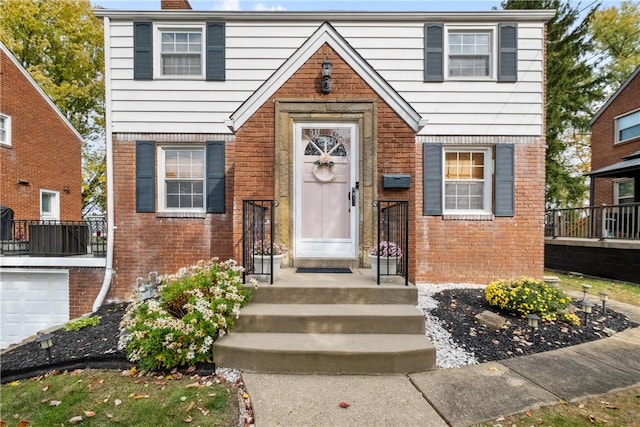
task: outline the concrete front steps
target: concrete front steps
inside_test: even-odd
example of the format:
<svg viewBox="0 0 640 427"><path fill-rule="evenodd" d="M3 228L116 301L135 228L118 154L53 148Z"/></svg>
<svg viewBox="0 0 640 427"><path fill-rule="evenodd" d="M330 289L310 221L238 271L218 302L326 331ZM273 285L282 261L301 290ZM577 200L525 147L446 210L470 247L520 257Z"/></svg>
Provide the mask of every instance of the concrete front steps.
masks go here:
<svg viewBox="0 0 640 427"><path fill-rule="evenodd" d="M412 286L339 283L331 285L323 284L312 284L264 285L255 290L252 302L242 310L231 333L214 343L214 358L217 365L252 372L318 374L375 374L408 373L435 369L435 348L425 336L424 316L417 307L417 289Z"/></svg>

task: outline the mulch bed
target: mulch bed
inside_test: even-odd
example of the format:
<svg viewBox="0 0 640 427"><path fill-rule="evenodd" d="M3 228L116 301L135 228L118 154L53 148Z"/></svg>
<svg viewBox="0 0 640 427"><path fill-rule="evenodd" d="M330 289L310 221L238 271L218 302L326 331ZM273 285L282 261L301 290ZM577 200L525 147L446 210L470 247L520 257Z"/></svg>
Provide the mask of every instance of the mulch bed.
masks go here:
<svg viewBox="0 0 640 427"><path fill-rule="evenodd" d="M587 325L574 326L561 322L541 322L532 341L531 331L526 318L503 311L489 305L485 300L484 289L454 289L442 291L432 297L440 303L436 309L431 310L431 314L439 318L445 328L451 335L456 344L474 354L477 360L481 363L558 349L608 337L605 328L618 332L630 328L640 326L623 315L608 308L604 313L601 305L594 306L589 316ZM499 314L507 319L507 328L497 330L485 326L476 320L474 316L486 310ZM574 307L580 307L580 300L573 300ZM583 320L583 313L578 310L576 314Z"/></svg>
<svg viewBox="0 0 640 427"><path fill-rule="evenodd" d="M571 326L561 322L542 323L532 342L526 319L491 308L484 298L483 290L458 289L443 291L433 296L439 303L439 307L431 311L444 325L458 345L473 353L480 363L561 348L607 337L604 328L619 331L639 325L631 321L625 316L608 309L603 313L601 306L594 306L587 326ZM88 367L95 368L128 369L133 365L126 358L125 353L117 348L119 337L119 324L128 303L118 303L103 306L94 314L102 317L98 326L84 328L78 331L66 331L62 329L53 332L53 344L50 360L47 353L34 341L10 349L1 354L0 379L3 383L26 377L38 375L53 370L69 370ZM488 328L479 323L473 316L485 310L490 310L508 318L508 328L498 330ZM216 370L214 364L198 367L198 371L206 374ZM578 300L574 305L579 306Z"/></svg>

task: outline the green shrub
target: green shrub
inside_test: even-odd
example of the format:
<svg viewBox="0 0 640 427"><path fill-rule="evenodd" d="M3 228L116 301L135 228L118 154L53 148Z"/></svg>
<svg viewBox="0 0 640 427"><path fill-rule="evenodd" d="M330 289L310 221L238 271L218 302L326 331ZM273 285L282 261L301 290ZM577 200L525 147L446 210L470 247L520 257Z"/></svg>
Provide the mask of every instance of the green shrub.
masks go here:
<svg viewBox="0 0 640 427"><path fill-rule="evenodd" d="M224 336L233 325L239 314L240 308L247 304L251 295L242 285L241 269L233 259L222 263L215 258L208 261L201 261L188 268L182 268L176 275L162 276L158 292L158 297L144 301L136 301L129 306L120 324L121 332L120 347L126 350L129 360L146 370L169 369L179 366L190 366L200 362L210 362L212 358L212 345L217 338Z"/></svg>
<svg viewBox="0 0 640 427"><path fill-rule="evenodd" d="M93 316L89 317L82 317L71 321L66 324L64 328L67 331L77 331L83 328L90 326L97 326L100 322L100 316Z"/></svg>
<svg viewBox="0 0 640 427"><path fill-rule="evenodd" d="M579 324L579 318L574 314L565 312L571 301L570 297L561 290L550 286L543 281L529 278L499 280L489 284L486 288L485 293L486 299L490 305L525 316L532 313L538 314L542 320L551 321L559 319L572 324Z"/></svg>

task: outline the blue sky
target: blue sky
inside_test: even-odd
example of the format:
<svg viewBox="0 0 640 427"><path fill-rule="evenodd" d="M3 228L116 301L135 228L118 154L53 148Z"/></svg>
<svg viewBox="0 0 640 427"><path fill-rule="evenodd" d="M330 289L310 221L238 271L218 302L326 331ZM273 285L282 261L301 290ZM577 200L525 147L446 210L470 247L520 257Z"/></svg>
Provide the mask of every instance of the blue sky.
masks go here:
<svg viewBox="0 0 640 427"><path fill-rule="evenodd" d="M193 10L240 10L244 11L263 10L312 11L334 10L371 11L490 11L494 6L499 9L500 0L411 0L407 1L397 0L325 0L321 1L309 0L189 0ZM105 8L131 10L160 10L160 0L91 0L93 5L99 5ZM610 0L605 0L601 2L603 8L619 5L620 1ZM589 6L593 0L585 0L581 1L583 7Z"/></svg>

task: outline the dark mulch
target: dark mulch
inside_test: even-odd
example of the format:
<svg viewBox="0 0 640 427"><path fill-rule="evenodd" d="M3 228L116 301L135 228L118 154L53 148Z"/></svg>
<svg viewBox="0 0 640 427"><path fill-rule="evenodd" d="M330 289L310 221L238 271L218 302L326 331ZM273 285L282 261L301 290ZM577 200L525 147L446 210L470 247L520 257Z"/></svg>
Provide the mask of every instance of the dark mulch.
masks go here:
<svg viewBox="0 0 640 427"><path fill-rule="evenodd" d="M430 312L444 323L443 327L451 334L454 341L460 346L473 353L479 362L487 362L552 350L583 343L607 337L604 327L617 332L640 325L631 321L624 315L608 309L604 313L601 305L595 306L589 316L587 325L572 326L562 322L542 322L533 339L527 319L492 307L486 301L483 289L456 289L441 292L433 296L439 303L438 307ZM498 330L486 327L477 321L474 316L486 310L492 311L506 318L508 327ZM580 307L579 300L573 300L573 306ZM576 314L584 319L582 311L577 310Z"/></svg>
<svg viewBox="0 0 640 427"><path fill-rule="evenodd" d="M12 348L1 355L0 380L4 383L27 376L33 376L53 370L68 370L88 367L122 369L128 369L133 365L127 361L125 353L117 349L119 337L119 325L128 303L118 303L101 306L94 314L101 317L99 324L93 327L89 326L77 331L67 331L60 329L53 332L53 345L50 349L52 357L34 341Z"/></svg>
<svg viewBox="0 0 640 427"><path fill-rule="evenodd" d="M441 304L431 312L443 322L457 344L474 353L480 362L498 360L560 348L606 337L603 328L619 331L638 325L623 315L608 309L604 315L601 305L594 307L587 327L570 326L560 322L542 324L532 344L526 319L496 310L487 304L482 290L446 290L434 296ZM12 348L1 355L0 380L4 383L25 377L38 375L53 370L67 370L90 367L97 368L128 369L133 365L128 362L124 353L117 348L119 337L119 324L128 303L103 305L94 315L102 316L98 326L84 328L78 331L66 331L62 329L53 332L53 345L50 357L35 341ZM497 331L483 326L473 316L485 310L497 312L509 320L508 328ZM215 365L198 367L198 371L208 375L215 370Z"/></svg>

